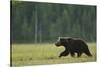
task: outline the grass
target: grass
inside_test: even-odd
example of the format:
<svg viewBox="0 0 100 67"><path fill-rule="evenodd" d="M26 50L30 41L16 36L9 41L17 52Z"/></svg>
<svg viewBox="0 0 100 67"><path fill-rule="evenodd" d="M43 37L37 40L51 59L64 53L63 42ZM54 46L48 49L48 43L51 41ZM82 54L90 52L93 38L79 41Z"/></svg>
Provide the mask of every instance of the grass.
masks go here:
<svg viewBox="0 0 100 67"><path fill-rule="evenodd" d="M13 44L12 47L12 62L11 62L13 66L17 66L32 65L36 65L51 64L55 64L70 63L83 62L96 61L96 44L94 43L87 43L89 44L88 47L89 45L89 50L90 50L93 56L94 57L89 57L84 54L81 54L83 55L79 58L75 57L73 59L70 55L65 57L59 58L58 59L58 55L65 49L62 47L57 47L53 44Z"/></svg>

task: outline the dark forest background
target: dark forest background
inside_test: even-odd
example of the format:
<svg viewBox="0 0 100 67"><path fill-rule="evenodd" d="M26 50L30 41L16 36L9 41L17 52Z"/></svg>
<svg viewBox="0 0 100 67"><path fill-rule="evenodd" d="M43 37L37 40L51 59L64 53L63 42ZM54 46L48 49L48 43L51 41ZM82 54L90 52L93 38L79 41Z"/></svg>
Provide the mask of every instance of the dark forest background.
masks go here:
<svg viewBox="0 0 100 67"><path fill-rule="evenodd" d="M81 38L89 42L95 42L96 40L96 6L90 5L80 5L66 4L48 3L31 2L19 1L11 1L11 36L12 42L17 43L39 43L50 42L54 42L56 41L58 37L76 37Z"/></svg>

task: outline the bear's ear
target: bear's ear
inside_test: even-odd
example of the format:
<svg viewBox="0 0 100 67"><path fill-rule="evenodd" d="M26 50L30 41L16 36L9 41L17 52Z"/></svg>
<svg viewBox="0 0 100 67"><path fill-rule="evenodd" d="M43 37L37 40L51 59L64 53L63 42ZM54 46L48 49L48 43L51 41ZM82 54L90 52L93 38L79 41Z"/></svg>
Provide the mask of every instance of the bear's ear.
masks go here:
<svg viewBox="0 0 100 67"><path fill-rule="evenodd" d="M60 42L68 42L66 40L68 39L62 39L64 38L60 39Z"/></svg>
<svg viewBox="0 0 100 67"><path fill-rule="evenodd" d="M74 41L74 39L73 38L69 38L65 41L68 43L73 43Z"/></svg>
<svg viewBox="0 0 100 67"><path fill-rule="evenodd" d="M66 39L69 41L74 40L71 38Z"/></svg>

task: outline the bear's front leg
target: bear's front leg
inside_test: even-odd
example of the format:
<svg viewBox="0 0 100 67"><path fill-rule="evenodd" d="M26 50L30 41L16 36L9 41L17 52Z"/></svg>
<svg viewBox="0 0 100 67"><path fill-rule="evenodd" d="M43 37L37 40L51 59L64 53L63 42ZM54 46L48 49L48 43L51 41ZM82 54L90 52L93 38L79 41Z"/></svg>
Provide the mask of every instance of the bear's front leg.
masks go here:
<svg viewBox="0 0 100 67"><path fill-rule="evenodd" d="M70 53L72 57L75 57L75 53L73 52Z"/></svg>
<svg viewBox="0 0 100 67"><path fill-rule="evenodd" d="M77 52L77 57L80 57L82 54L82 52Z"/></svg>
<svg viewBox="0 0 100 67"><path fill-rule="evenodd" d="M66 50L62 52L61 52L59 56L60 59L62 56L66 56L70 53Z"/></svg>

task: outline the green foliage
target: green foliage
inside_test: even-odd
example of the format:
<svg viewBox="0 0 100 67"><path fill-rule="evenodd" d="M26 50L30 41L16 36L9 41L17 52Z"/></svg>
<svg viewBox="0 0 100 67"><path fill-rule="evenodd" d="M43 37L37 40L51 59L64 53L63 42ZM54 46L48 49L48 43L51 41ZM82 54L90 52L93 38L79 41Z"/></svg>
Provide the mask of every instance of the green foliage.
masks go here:
<svg viewBox="0 0 100 67"><path fill-rule="evenodd" d="M72 58L70 55L65 57L60 58L58 57L59 55L64 49L63 47L59 47L59 48L54 45L55 44L50 44L46 43L48 44L44 43L46 44L13 44L12 47L12 65L14 66L33 65L48 64L55 64L68 63L72 63L85 62L96 61L96 44L94 43L88 43L89 49L93 56L91 57L86 56L88 55L82 54L83 55L79 58L75 57L76 58Z"/></svg>
<svg viewBox="0 0 100 67"><path fill-rule="evenodd" d="M18 1L14 1L10 4L12 4L11 9L12 9L11 18L12 29L11 34L12 32L12 38L13 42L35 42L36 38L37 40L37 42L54 42L57 38L57 37L61 36L70 37L68 36L74 37L78 37L83 39L87 41L96 41L96 6L92 6L86 5L82 6L82 5L63 4L59 4L45 3L32 2ZM37 27L35 27L36 25L37 22ZM37 29L37 33L36 31Z"/></svg>

